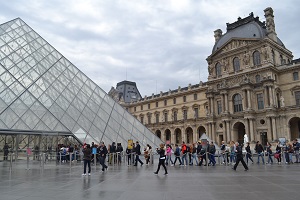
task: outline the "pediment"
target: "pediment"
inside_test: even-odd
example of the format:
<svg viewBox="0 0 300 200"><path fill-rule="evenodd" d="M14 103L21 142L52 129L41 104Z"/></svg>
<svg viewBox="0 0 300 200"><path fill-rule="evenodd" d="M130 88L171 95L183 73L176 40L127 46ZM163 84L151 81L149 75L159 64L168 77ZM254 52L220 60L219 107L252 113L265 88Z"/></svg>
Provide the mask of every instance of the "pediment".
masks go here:
<svg viewBox="0 0 300 200"><path fill-rule="evenodd" d="M229 51L244 47L251 45L260 41L257 39L246 39L236 38L232 38L214 52L212 55L213 56L219 55Z"/></svg>

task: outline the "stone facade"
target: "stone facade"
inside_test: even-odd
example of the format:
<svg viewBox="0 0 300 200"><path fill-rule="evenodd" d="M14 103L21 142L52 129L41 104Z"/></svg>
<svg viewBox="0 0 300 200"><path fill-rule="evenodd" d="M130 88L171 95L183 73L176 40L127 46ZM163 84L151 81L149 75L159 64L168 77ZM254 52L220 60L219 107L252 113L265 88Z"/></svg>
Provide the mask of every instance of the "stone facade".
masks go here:
<svg viewBox="0 0 300 200"><path fill-rule="evenodd" d="M204 132L219 145L222 140L229 141L238 141L242 143L246 133L250 142L259 140L263 143L269 142L275 142L282 137L289 141L295 138L300 138L300 82L299 78L300 64L300 59L293 60L292 52L288 50L277 36L275 29L274 17L272 7L265 10L266 23L261 21L251 13L247 18L239 19L231 24L227 23L227 32L223 35L221 29L215 30L215 44L211 55L207 57L209 77L207 82L173 90L144 98L136 102L127 103L121 102L124 107L163 140L168 140L172 143L180 143L184 140L188 143L195 143Z"/></svg>

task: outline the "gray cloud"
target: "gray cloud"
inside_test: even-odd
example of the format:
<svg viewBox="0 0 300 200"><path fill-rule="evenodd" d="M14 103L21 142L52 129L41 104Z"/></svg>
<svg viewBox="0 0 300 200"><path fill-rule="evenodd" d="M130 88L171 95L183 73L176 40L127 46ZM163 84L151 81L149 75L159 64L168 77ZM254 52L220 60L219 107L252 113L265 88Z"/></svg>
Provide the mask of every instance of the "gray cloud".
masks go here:
<svg viewBox="0 0 300 200"><path fill-rule="evenodd" d="M3 1L0 10L0 24L19 16L30 26L88 76L106 91L107 91L118 82L126 79L126 70L128 80L135 81L142 95L150 95L155 92L173 90L179 86L184 87L190 83L195 84L207 80L207 64L205 60L210 53L214 44L213 31L220 28L226 33L226 23L236 21L237 17L246 17L251 12L258 16L264 21L263 11L266 7L273 6L277 33L282 42L294 53L295 58L299 57L300 51L298 47L299 39L299 31L297 18L299 7L297 0L291 0L287 2L276 2L269 0L264 1L256 0L248 1L228 0L224 1L214 0L207 1L203 0L169 0L163 1L133 0L95 1L89 0L63 1L59 0L45 1L21 0L19 1Z"/></svg>

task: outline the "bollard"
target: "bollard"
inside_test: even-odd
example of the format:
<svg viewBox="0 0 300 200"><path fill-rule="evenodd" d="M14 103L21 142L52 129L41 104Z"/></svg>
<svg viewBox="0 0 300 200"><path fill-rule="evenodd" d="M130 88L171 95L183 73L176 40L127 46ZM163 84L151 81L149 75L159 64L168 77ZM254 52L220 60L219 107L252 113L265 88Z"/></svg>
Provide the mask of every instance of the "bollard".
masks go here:
<svg viewBox="0 0 300 200"><path fill-rule="evenodd" d="M11 171L12 169L13 155L15 153L10 153L10 167Z"/></svg>
<svg viewBox="0 0 300 200"><path fill-rule="evenodd" d="M208 162L209 164L208 159L209 161L208 156L208 152L206 150L206 169L208 169Z"/></svg>
<svg viewBox="0 0 300 200"><path fill-rule="evenodd" d="M45 153L43 153L42 156L42 169L44 169L44 165L46 161L45 158Z"/></svg>
<svg viewBox="0 0 300 200"><path fill-rule="evenodd" d="M97 158L97 154L94 154L94 160L95 172L96 170Z"/></svg>
<svg viewBox="0 0 300 200"><path fill-rule="evenodd" d="M69 159L70 162L70 169L72 166L72 153L69 154L70 160Z"/></svg>
<svg viewBox="0 0 300 200"><path fill-rule="evenodd" d="M27 170L31 169L29 167L29 154L27 154Z"/></svg>

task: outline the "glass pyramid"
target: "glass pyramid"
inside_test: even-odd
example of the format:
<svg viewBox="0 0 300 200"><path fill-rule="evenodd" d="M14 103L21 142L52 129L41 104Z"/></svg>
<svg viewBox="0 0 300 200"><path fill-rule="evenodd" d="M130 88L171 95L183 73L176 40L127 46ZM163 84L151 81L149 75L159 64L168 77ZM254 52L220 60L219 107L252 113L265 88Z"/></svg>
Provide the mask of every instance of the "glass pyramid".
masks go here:
<svg viewBox="0 0 300 200"><path fill-rule="evenodd" d="M98 143L103 140L107 145L113 142L120 142L125 147L129 138L139 142L144 146L148 144L156 146L162 141L122 107L111 98L98 86L67 59L54 48L23 21L19 18L16 19L0 25L0 132L13 131L17 133L35 132L43 134L71 134L82 142L94 142Z"/></svg>

